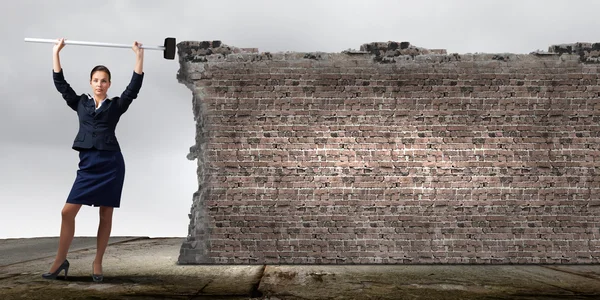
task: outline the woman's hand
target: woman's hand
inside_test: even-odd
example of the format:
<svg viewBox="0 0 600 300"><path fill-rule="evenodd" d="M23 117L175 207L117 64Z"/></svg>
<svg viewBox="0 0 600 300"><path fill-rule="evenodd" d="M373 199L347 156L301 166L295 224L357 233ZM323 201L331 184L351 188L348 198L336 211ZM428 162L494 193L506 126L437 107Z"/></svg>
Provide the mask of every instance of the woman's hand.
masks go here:
<svg viewBox="0 0 600 300"><path fill-rule="evenodd" d="M142 48L142 44L136 41L133 44L132 49L136 55L136 63L134 69L135 72L141 75L143 72L143 63L144 49Z"/></svg>
<svg viewBox="0 0 600 300"><path fill-rule="evenodd" d="M64 41L66 40L63 38L59 38L61 39L58 39L53 48L53 52L56 54L57 54L63 49L65 45Z"/></svg>
<svg viewBox="0 0 600 300"><path fill-rule="evenodd" d="M53 48L53 68L54 72L58 73L61 72L62 68L61 66L59 53L65 45L64 41L66 40L63 38L59 38L61 39L58 39Z"/></svg>
<svg viewBox="0 0 600 300"><path fill-rule="evenodd" d="M134 52L138 57L143 56L144 50L142 47L142 44L136 41L133 44L132 49Z"/></svg>

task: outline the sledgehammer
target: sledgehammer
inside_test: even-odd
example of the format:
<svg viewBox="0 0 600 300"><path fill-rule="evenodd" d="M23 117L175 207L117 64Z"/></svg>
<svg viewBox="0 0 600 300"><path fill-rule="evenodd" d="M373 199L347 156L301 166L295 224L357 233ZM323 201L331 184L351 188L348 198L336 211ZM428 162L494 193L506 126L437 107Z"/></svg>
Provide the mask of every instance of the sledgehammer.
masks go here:
<svg viewBox="0 0 600 300"><path fill-rule="evenodd" d="M164 46L150 46L142 45L142 49L157 50L163 50L163 57L166 59L173 60L175 56L176 48L176 39L172 37L167 37L164 41ZM105 43L95 42L79 41L65 40L65 44L68 45L96 46L101 47L124 48L131 48L131 45L121 44ZM50 39L28 38L23 39L25 42L44 43L51 43L53 44L57 42L57 40Z"/></svg>

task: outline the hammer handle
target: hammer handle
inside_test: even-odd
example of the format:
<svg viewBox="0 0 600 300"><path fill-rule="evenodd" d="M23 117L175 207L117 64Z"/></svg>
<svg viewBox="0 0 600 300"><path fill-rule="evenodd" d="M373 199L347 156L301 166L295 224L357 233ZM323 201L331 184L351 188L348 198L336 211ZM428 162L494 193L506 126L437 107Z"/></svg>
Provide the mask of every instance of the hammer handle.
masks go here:
<svg viewBox="0 0 600 300"><path fill-rule="evenodd" d="M107 43L93 42L81 41L65 40L65 45L71 45L94 46L104 47L119 48L131 48L132 45L121 44ZM55 44L59 40L50 39L28 38L23 39L25 42L42 43L50 43ZM144 45L140 48L152 50L159 50L164 51L166 47L162 46L148 46Z"/></svg>

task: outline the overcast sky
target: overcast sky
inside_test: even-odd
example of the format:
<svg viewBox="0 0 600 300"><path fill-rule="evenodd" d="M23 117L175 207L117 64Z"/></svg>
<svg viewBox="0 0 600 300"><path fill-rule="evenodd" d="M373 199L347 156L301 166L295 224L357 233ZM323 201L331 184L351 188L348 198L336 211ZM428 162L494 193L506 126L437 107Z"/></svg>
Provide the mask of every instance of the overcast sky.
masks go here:
<svg viewBox="0 0 600 300"><path fill-rule="evenodd" d="M52 62L52 45L23 43L25 37L51 38L131 44L135 39L148 45L162 45L164 38L169 36L184 40L220 40L230 46L257 48L261 51L312 51L339 52L349 48L358 49L362 43L381 41L408 41L419 47L447 49L449 53L498 52L527 53L540 49L545 50L552 44L579 42L600 42L600 1L462 0L417 1L351 0L336 1L318 0L287 1L281 0L160 1L140 0L135 1L113 0L94 1L64 0L46 1L12 0L3 2L0 14L0 37L4 40L0 52L0 238L50 236L58 236L60 226L60 212L75 178L78 160L77 152L70 148L78 127L76 114L66 104L54 87L51 76ZM161 51L146 51L144 71L146 75L140 94L119 123L117 133L126 162L126 175L121 207L115 211L112 235L171 236L186 236L193 191L197 191L196 162L187 160L186 156L195 136L190 91L175 79L179 66L177 60L163 60ZM127 49L98 48L67 45L60 55L66 78L77 93L89 93L89 72L96 64L105 64L112 70L112 81L109 96L118 96L128 83L134 66L134 53ZM84 206L77 217L76 236L95 236L97 229L98 209Z"/></svg>

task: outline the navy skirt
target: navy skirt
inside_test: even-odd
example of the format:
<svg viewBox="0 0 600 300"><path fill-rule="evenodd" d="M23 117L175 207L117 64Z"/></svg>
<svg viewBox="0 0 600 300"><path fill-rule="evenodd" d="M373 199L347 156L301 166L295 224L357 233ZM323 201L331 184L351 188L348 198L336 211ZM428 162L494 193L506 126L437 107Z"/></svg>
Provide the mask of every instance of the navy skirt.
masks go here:
<svg viewBox="0 0 600 300"><path fill-rule="evenodd" d="M78 167L77 176L66 202L74 204L79 204L95 206L119 207L123 185L125 172L125 166L123 157L121 151L109 151L93 149L83 149L79 151L80 161Z"/></svg>

